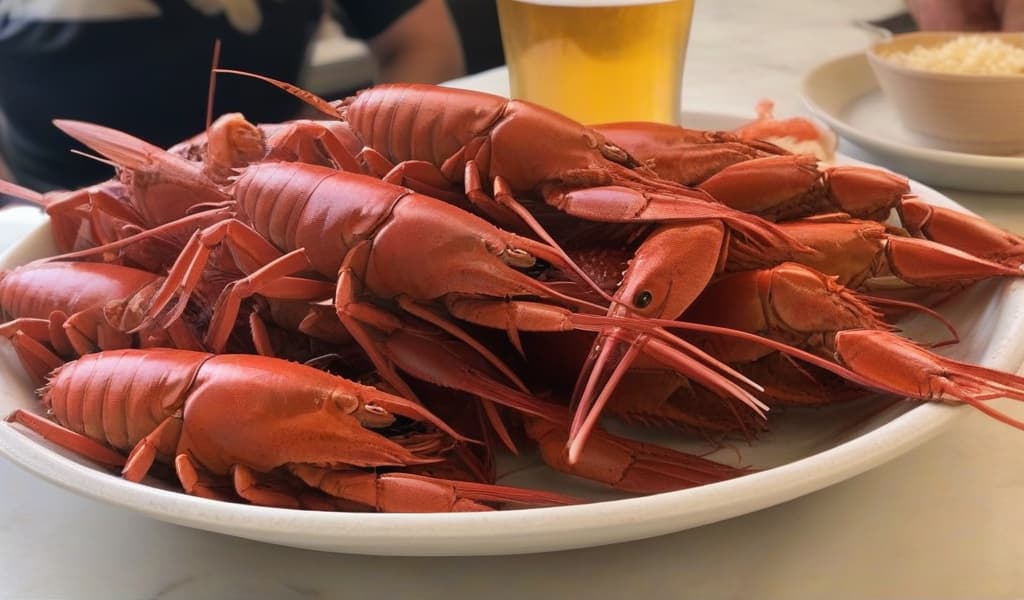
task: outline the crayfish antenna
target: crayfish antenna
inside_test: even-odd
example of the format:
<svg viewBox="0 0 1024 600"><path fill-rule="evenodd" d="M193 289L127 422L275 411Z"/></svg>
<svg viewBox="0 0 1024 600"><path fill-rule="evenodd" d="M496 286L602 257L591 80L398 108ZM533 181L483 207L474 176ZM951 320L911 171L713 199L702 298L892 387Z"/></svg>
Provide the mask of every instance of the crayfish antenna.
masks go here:
<svg viewBox="0 0 1024 600"><path fill-rule="evenodd" d="M679 324L684 330L688 324L674 321L616 315L604 316L574 314L569 317L575 328L598 332L600 341L588 358L574 391L573 402L575 409L568 440L570 463L579 459L586 441L596 426L601 413L624 376L641 353L669 367L721 396L732 397L746 405L763 418L769 408L742 385L759 392L764 390L760 385L688 342L670 334L660 327L661 323ZM629 344L623 351L622 344Z"/></svg>
<svg viewBox="0 0 1024 600"><path fill-rule="evenodd" d="M732 395L754 409L767 410L766 406L748 392L723 377L723 373L736 373L731 368L708 356L688 342L670 333L666 329L677 329L724 336L756 343L829 371L857 385L881 392L924 399L918 389L888 380L883 376L845 363L841 364L793 346L752 333L713 325L663 319L620 316L615 317L575 314L571 318L579 329L601 332L616 328L650 337L644 344L644 352L721 395ZM1015 376L960 363L954 363L963 370L957 373L958 378L971 381L971 385L977 388L983 383L987 390L985 395L962 394L956 398L964 403L977 403L1003 394L1024 400L1024 380ZM872 329L871 334L893 340L893 345L910 344L931 360L945 360L894 334ZM589 428L577 424L577 432L570 444L573 449L571 456L579 457ZM600 407L595 406L584 416L578 416L579 423L591 422L590 429L599 417ZM744 383L751 384L760 392L764 389L737 373ZM610 398L611 391L609 384L618 383L611 377L605 387ZM1017 427L1017 422L1003 415L1000 419ZM702 355L704 363L693 359L693 355ZM931 366L932 371L942 372L942 366ZM710 371L711 365L719 368L720 372ZM852 335L850 331L843 331L848 337Z"/></svg>
<svg viewBox="0 0 1024 600"><path fill-rule="evenodd" d="M565 273L575 273L595 289L600 289L560 248L551 246L543 242L520 236L515 236L514 245L514 250L524 252L546 262ZM597 313L607 312L607 307L567 294L558 291L548 284L532 279L520 281L521 285L530 287L537 296L555 299L567 305L579 308L586 308ZM606 293L602 291L602 297L612 300Z"/></svg>
<svg viewBox="0 0 1024 600"><path fill-rule="evenodd" d="M905 309L920 312L933 318L940 322L950 333L953 338L929 344L929 347L935 348L959 343L960 339L957 330L951 321L939 312L926 306L913 302L874 296L862 293L861 296L863 300L872 305L882 307L891 307Z"/></svg>
<svg viewBox="0 0 1024 600"><path fill-rule="evenodd" d="M762 392L762 387L684 340L675 337L653 326L648 333L634 335L629 346L617 361L611 373L607 375L608 365L614 361L612 345L619 345L622 330L614 330L605 345L597 349L599 356L593 363L593 369L588 378L575 411L568 439L568 461L573 464L580 459L584 445L594 430L605 407L628 370L641 353L668 366L697 383L703 385L720 396L735 398L749 407L762 419L770 408L749 392L729 377ZM599 385L600 393L593 397ZM666 343L666 339L672 339L672 343Z"/></svg>
<svg viewBox="0 0 1024 600"><path fill-rule="evenodd" d="M206 116L205 125L205 130L209 131L212 125L213 119L214 105L216 82L216 78L221 48L221 39L216 38L214 45L211 68L209 78Z"/></svg>
<svg viewBox="0 0 1024 600"><path fill-rule="evenodd" d="M98 156L81 151L77 149L71 149L70 152L77 155L81 156L111 167L115 169L119 169L120 167L117 163Z"/></svg>
<svg viewBox="0 0 1024 600"><path fill-rule="evenodd" d="M675 318L684 313L723 265L725 247L730 237L724 225L716 219L689 223L664 224L651 231L633 254L616 292L616 300L606 313L609 320L624 317L646 321L651 318ZM570 458L577 457L582 444L611 395L638 354L638 347L650 343L650 335L626 334L621 328L601 331L595 349L581 374L572 398L576 411L570 433ZM713 358L680 341L674 343L677 349L672 351L661 342L649 346L645 354L669 365L674 369L722 395L735 397L752 408L762 417L766 407L745 390L730 382L729 378L741 381L761 391L759 387ZM630 344L623 357L623 343ZM718 372L711 371L708 366L716 367Z"/></svg>
<svg viewBox="0 0 1024 600"><path fill-rule="evenodd" d="M328 116L342 120L345 119L344 113L329 102L313 93L292 84L266 76L239 70L219 68L214 68L212 72L238 75L257 79L271 84L302 100L310 106Z"/></svg>
<svg viewBox="0 0 1024 600"><path fill-rule="evenodd" d="M758 344L829 371L855 384L891 393L900 393L896 388L882 386L877 382L835 362L794 346L750 332L714 325L684 321L650 318L639 319L628 317L615 317L613 322L608 322L609 317L598 317L587 315L576 315L581 323L608 323L604 326L638 327L670 345L684 347L692 352L696 347L671 334L667 330L675 329L729 337ZM875 333L886 333L874 329ZM755 385L760 392L764 389ZM731 369L726 364L721 366Z"/></svg>

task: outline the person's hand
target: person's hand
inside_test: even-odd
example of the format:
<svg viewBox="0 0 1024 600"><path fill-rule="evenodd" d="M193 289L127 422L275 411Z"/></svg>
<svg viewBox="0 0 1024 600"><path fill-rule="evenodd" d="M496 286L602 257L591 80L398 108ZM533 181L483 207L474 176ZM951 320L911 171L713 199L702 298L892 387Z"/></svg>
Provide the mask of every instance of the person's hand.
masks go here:
<svg viewBox="0 0 1024 600"><path fill-rule="evenodd" d="M13 181L13 176L8 168L4 162L2 154L0 156L0 179L7 181Z"/></svg>
<svg viewBox="0 0 1024 600"><path fill-rule="evenodd" d="M262 16L259 4L256 0L187 0L191 6L209 17L223 12L231 25L242 33L252 34L260 28L262 21Z"/></svg>
<svg viewBox="0 0 1024 600"><path fill-rule="evenodd" d="M1024 0L907 0L907 7L921 30L971 31L1024 31Z"/></svg>
<svg viewBox="0 0 1024 600"><path fill-rule="evenodd" d="M381 33L368 41L368 46L378 62L379 72L378 83L395 82L439 83L465 74L465 62L458 32L444 0L422 0Z"/></svg>

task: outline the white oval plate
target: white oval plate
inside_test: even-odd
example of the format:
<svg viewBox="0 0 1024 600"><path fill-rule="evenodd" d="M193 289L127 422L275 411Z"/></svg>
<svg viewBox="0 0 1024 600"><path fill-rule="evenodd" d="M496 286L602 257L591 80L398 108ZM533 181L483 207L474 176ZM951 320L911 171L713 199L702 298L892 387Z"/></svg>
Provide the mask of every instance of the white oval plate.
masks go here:
<svg viewBox="0 0 1024 600"><path fill-rule="evenodd" d="M966 409L933 404L898 403L865 419L869 407L861 403L820 410L771 415L772 431L754 443L720 450L711 457L726 463L751 465L765 470L743 477L697 488L642 497L623 498L597 486L553 473L530 454L501 465L503 483L558 490L591 498L593 503L575 506L488 513L448 514L379 514L315 512L269 508L206 500L161 487L157 481L133 485L9 423L0 423L0 454L36 475L82 495L134 510L164 521L250 539L303 548L339 552L384 555L488 555L551 551L602 545L662 535L734 517L778 504L845 480L904 453L940 432ZM960 296L943 310L959 328L963 342L955 348L954 357L1013 372L1024 360L1024 282L990 282ZM32 391L5 344L6 354L0 362L0 416L20 408L38 410ZM7 268L53 253L48 224L43 224L0 257L0 268ZM729 129L744 119L722 115L700 114L687 117L694 126ZM685 450L705 452L705 444L646 434L648 438ZM950 199L916 183L915 190L929 203L957 207Z"/></svg>
<svg viewBox="0 0 1024 600"><path fill-rule="evenodd" d="M860 52L828 61L809 71L803 78L801 92L804 103L812 113L838 132L840 136L857 146L865 159L934 186L973 191L1004 193L1024 193L1024 155L994 156L954 152L932 148L904 128L894 108L881 92L864 54Z"/></svg>

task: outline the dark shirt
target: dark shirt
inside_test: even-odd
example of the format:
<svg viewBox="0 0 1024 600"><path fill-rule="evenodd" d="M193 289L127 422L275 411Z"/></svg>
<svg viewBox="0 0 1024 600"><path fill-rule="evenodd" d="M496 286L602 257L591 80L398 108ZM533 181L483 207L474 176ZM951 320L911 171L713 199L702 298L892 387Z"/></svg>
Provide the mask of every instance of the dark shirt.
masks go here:
<svg viewBox="0 0 1024 600"><path fill-rule="evenodd" d="M39 191L79 188L111 177L110 167L70 153L70 147L82 148L51 124L53 118L81 119L119 129L166 148L204 129L210 69L215 39L222 40L221 67L250 71L291 82L297 82L322 16L323 0L258 0L262 13L261 27L249 34L235 29L223 13L207 16L183 0L148 0L161 14L147 17L78 20L64 16L42 19L5 12L0 2L0 151L18 183ZM270 85L238 76L220 75L217 80L214 115L238 111L254 122L276 122L295 117L300 102ZM337 0L332 8L350 36L366 39L374 37L419 0ZM68 4L81 4L83 0L68 0Z"/></svg>

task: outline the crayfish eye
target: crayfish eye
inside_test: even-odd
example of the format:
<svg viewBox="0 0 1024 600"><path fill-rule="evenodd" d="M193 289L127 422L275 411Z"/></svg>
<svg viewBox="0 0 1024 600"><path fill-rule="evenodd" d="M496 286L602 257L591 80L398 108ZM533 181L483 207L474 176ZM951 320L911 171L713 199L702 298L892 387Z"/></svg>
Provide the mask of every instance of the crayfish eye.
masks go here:
<svg viewBox="0 0 1024 600"><path fill-rule="evenodd" d="M653 299L653 294L649 291L645 290L638 293L634 299L634 306L641 309L646 307L650 305Z"/></svg>
<svg viewBox="0 0 1024 600"><path fill-rule="evenodd" d="M507 248L501 254L501 259L508 265L515 268L527 268L532 267L537 260L527 251L515 248Z"/></svg>
<svg viewBox="0 0 1024 600"><path fill-rule="evenodd" d="M388 427L395 421L395 417L388 411L384 408L369 402L357 407L352 415L363 425L370 428L377 428Z"/></svg>

